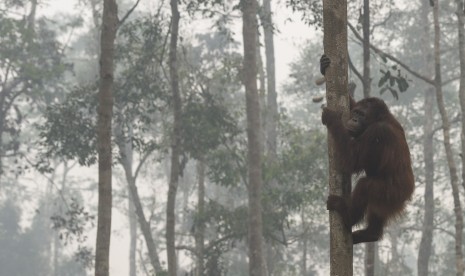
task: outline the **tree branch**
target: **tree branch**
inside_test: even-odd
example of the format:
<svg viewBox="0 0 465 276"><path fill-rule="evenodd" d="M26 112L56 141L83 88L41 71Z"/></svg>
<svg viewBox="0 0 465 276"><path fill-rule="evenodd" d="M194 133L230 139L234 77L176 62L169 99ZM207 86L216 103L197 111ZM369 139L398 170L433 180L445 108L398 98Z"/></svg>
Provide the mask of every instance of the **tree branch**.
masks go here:
<svg viewBox="0 0 465 276"><path fill-rule="evenodd" d="M123 17L118 23L118 28L122 25L139 4L140 0L136 0L138 1L134 4L132 8L127 11L127 12Z"/></svg>
<svg viewBox="0 0 465 276"><path fill-rule="evenodd" d="M395 62L402 67L411 74L416 77L424 81L429 84L434 85L434 80L425 76L422 75L412 69L407 65L395 57L383 51L375 46L371 44L370 43L370 48L374 51L379 55L381 55ZM361 41L363 41L363 39L352 24L348 23L348 25L351 30L355 36L355 37Z"/></svg>

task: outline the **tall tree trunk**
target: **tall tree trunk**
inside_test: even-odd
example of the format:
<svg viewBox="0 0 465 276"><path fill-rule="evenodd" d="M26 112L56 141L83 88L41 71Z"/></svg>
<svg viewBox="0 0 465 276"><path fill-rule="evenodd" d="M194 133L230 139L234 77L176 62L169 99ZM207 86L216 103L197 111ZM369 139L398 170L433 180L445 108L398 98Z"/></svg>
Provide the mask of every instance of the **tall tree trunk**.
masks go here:
<svg viewBox="0 0 465 276"><path fill-rule="evenodd" d="M450 122L446 111L443 97L442 86L440 55L440 38L439 13L439 0L434 0L433 16L434 20L434 33L435 37L434 42L435 77L435 88L438 108L441 116L443 128L444 144L451 181L452 192L454 204L454 211L456 219L455 226L455 244L456 270L457 276L462 276L464 272L463 255L462 251L463 233L463 217L458 187L459 183L457 168L454 159L450 139Z"/></svg>
<svg viewBox="0 0 465 276"><path fill-rule="evenodd" d="M458 27L460 67L460 76L459 95L461 110L461 121L462 125L461 136L462 168L462 185L465 189L465 125L465 28L465 15L464 4L463 0L456 0L457 8L456 14L458 21ZM460 240L457 241L458 244L455 246L460 246L459 251L460 255L456 253L457 257L457 264L460 275L464 275L463 274L465 270L465 266L463 258L462 247L462 243L458 243L459 241L462 242L462 235L460 235ZM461 231L463 234L463 221L462 212L460 208L460 212L461 218L460 225L456 226L456 231ZM457 196L458 198L460 193L457 190ZM458 222L455 224L459 224Z"/></svg>
<svg viewBox="0 0 465 276"><path fill-rule="evenodd" d="M171 31L169 57L169 69L172 94L173 118L173 128L171 150L171 168L169 185L167 202L166 219L166 244L167 250L168 272L168 276L176 276L177 272L177 265L175 243L175 207L177 190L179 181L180 169L180 165L179 158L181 149L180 148L181 114L181 99L178 80L177 44L178 40L179 25L180 17L177 0L170 0L171 12L172 12L171 25Z"/></svg>
<svg viewBox="0 0 465 276"><path fill-rule="evenodd" d="M246 93L247 132L248 142L248 191L249 247L249 276L264 276L264 271L262 244L262 210L261 201L262 179L261 162L262 146L260 110L260 101L257 89L257 55L256 51L257 31L257 4L256 0L242 0L243 26L244 55L243 66L243 77Z"/></svg>
<svg viewBox="0 0 465 276"><path fill-rule="evenodd" d="M465 136L465 25L465 15L464 4L463 0L456 0L457 7L456 16L457 14L458 24L459 50L460 62L460 78L459 95L461 110L461 117L462 127L461 136L462 168L462 185L465 189Z"/></svg>
<svg viewBox="0 0 465 276"><path fill-rule="evenodd" d="M104 0L104 4L102 20L101 46L100 67L100 77L99 96L97 137L98 145L98 164L99 178L98 189L99 193L98 206L98 219L96 243L95 268L95 276L109 276L109 255L111 231L112 189L112 167L111 144L111 130L113 103L113 77L114 45L116 34L118 21L117 12L117 5L115 0Z"/></svg>
<svg viewBox="0 0 465 276"><path fill-rule="evenodd" d="M425 90L424 109L424 121L423 130L424 134L423 145L423 151L425 178L424 205L424 217L422 229L422 235L420 243L417 264L418 275L428 276L428 272L429 262L432 250L434 215L434 150L433 146L434 102L434 87L429 87ZM423 0L421 10L421 17L424 28L423 43L424 63L425 73L433 72L434 68L432 54L432 50L430 46L430 23L428 17L430 6L428 2Z"/></svg>
<svg viewBox="0 0 465 276"><path fill-rule="evenodd" d="M267 88L266 131L266 144L267 154L273 163L276 161L277 143L277 134L278 112L277 99L276 84L275 61L274 38L271 5L271 0L263 0L263 12L264 22L262 22L264 30L266 64Z"/></svg>
<svg viewBox="0 0 465 276"><path fill-rule="evenodd" d="M266 77L267 85L266 104L263 112L265 120L265 143L264 148L266 152L268 167L275 168L277 161L277 125L279 120L277 100L276 83L275 51L274 48L274 32L273 15L271 7L271 0L263 0L263 9L260 17L264 32L264 40L266 63ZM272 275L275 268L277 255L280 254L280 247L274 246L270 243L265 243L266 253L266 260L267 274ZM278 185L276 179L268 179L268 183L266 183L265 188L272 189L276 189ZM270 208L275 208L269 201L265 208L269 210L274 210Z"/></svg>
<svg viewBox="0 0 465 276"><path fill-rule="evenodd" d="M197 208L198 214L198 220L196 224L195 233L196 252L197 264L196 270L197 270L196 276L200 276L204 275L204 246L205 224L204 225L205 217L205 163L203 159L197 161L198 190L198 204Z"/></svg>
<svg viewBox="0 0 465 276"><path fill-rule="evenodd" d="M347 118L349 111L348 78L347 28L347 1L343 0L335 2L332 0L323 0L324 52L330 59L332 64L338 66L329 66L325 73L326 83L326 94L328 107L334 110L339 110L343 111L343 117ZM330 220L330 275L353 275L353 269L352 262L353 258L353 248L352 244L351 233L345 229L342 219L336 212L330 212L329 216ZM328 134L329 176L329 194L341 195L346 198L350 197L351 187L351 177L337 170L336 161L339 158L334 146L333 137Z"/></svg>
<svg viewBox="0 0 465 276"><path fill-rule="evenodd" d="M424 217L422 229L422 235L419 248L418 262L417 263L418 275L428 275L429 262L432 251L433 232L434 220L434 162L433 139L433 131L432 127L434 122L434 114L433 110L434 96L434 88L428 88L425 92L424 111L425 109L425 119L423 127L424 133L423 147L424 163L425 176L424 207Z"/></svg>

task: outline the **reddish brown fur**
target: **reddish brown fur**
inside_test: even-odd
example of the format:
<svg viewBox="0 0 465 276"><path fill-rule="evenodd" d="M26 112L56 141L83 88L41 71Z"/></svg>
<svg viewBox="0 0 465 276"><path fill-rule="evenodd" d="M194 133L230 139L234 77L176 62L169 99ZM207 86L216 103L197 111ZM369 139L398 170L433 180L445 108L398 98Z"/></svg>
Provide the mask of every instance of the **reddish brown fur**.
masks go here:
<svg viewBox="0 0 465 276"><path fill-rule="evenodd" d="M327 206L328 210L335 210L342 216L345 224L349 230L354 225L360 222L365 217L368 224L366 229L353 232L353 243L370 242L379 240L382 236L384 227L389 220L401 214L405 208L407 202L411 197L414 190L414 178L411 166L410 154L403 128L390 112L383 100L376 98L368 98L355 103L351 98L351 110L357 107L367 110L367 125L362 134L356 137L352 137L342 122L340 113L324 108L322 116L322 120L334 138L337 150L341 159L341 169L350 174L365 172L365 176L359 179L351 195L351 200L345 201L340 196L332 195L328 197Z"/></svg>

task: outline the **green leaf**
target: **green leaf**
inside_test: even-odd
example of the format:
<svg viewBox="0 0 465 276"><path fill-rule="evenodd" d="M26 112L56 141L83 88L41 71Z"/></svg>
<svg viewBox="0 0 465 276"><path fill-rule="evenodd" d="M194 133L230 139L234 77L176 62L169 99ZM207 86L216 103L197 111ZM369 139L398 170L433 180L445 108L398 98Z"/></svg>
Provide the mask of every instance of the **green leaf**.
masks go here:
<svg viewBox="0 0 465 276"><path fill-rule="evenodd" d="M384 74L383 78L382 76L378 83L378 87L381 87L387 82L388 78L389 80L391 76L390 71L388 71Z"/></svg>

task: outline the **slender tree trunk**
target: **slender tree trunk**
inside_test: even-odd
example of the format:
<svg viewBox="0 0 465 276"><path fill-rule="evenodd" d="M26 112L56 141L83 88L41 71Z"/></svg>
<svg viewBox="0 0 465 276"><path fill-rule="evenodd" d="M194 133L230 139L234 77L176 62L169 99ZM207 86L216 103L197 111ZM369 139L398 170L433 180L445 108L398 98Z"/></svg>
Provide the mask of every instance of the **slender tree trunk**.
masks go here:
<svg viewBox="0 0 465 276"><path fill-rule="evenodd" d="M347 0L336 1L332 0L323 0L324 52L331 60L331 65L326 71L326 94L328 107L334 110L339 110L343 111L343 117L347 118L349 111L348 78L347 28ZM335 212L330 212L329 216L330 220L330 275L353 275L353 269L352 262L353 258L351 233L346 230L343 224L342 218ZM329 173L329 194L341 195L346 198L350 196L351 188L350 175L342 174L336 167L336 161L338 158L331 135L328 135Z"/></svg>
<svg viewBox="0 0 465 276"><path fill-rule="evenodd" d="M277 100L276 83L274 39L271 5L271 0L263 0L263 6L264 20L263 24L264 32L265 44L267 87L267 109L266 116L267 114L266 123L266 143L267 155L275 163L277 148L277 136L278 110Z"/></svg>
<svg viewBox="0 0 465 276"><path fill-rule="evenodd" d="M265 106L266 104L266 86L265 82L266 82L264 66L262 57L261 52L261 44L258 34L257 37L257 42L256 40L257 45L256 49L257 55L257 61L258 83L258 91L260 99L260 106ZM264 131L266 128L267 121L263 118L266 118L266 109L262 107L261 111L261 115L262 125L261 130L262 128L262 136L265 137ZM266 143L264 140L263 143L262 147L264 148Z"/></svg>
<svg viewBox="0 0 465 276"><path fill-rule="evenodd" d="M137 239L137 217L134 202L133 204L134 198L132 194L129 182L130 178L132 178L133 162L133 152L131 138L132 140L132 129L129 130L129 137L125 139L122 132L122 126L117 123L115 128L114 133L120 153L121 159L121 163L125 172L126 180L127 184L128 198L128 216L130 237L129 252L129 276L136 276L136 261Z"/></svg>
<svg viewBox="0 0 465 276"><path fill-rule="evenodd" d="M205 217L205 163L202 158L197 164L198 186L198 205L197 209L198 213L198 221L196 225L195 237L197 258L197 266L196 270L197 270L196 276L200 276L204 275L204 246L205 224L204 225Z"/></svg>
<svg viewBox="0 0 465 276"><path fill-rule="evenodd" d="M443 128L444 144L450 175L454 205L454 211L456 219L455 228L455 244L456 270L457 276L462 276L464 272L464 268L462 248L463 238L462 239L463 231L463 216L459 193L459 182L457 170L453 155L450 139L450 122L445 107L442 89L442 81L440 69L441 69L440 50L440 38L439 13L439 0L434 0L433 16L434 20L434 34L435 32L434 47L435 73L435 84L437 103L439 111L441 116Z"/></svg>
<svg viewBox="0 0 465 276"><path fill-rule="evenodd" d="M370 97L371 91L371 84L370 61L370 11L369 6L370 0L364 0L363 13L363 59L364 63L363 70L363 90L364 98Z"/></svg>
<svg viewBox="0 0 465 276"><path fill-rule="evenodd" d="M99 104L98 109L98 127L97 131L98 139L98 162L99 178L98 189L99 193L98 208L98 219L96 243L95 268L95 276L109 276L109 255L111 231L112 189L112 167L111 144L111 126L112 120L113 98L112 90L113 88L113 73L114 45L116 34L118 21L117 12L117 5L115 0L104 0L102 23L101 45L100 70Z"/></svg>
<svg viewBox="0 0 465 276"><path fill-rule="evenodd" d="M143 209L136 185L136 180L133 176L126 174L127 181L135 211L138 219L142 234L145 240L151 264L156 274L161 273L163 270L159 259L155 242L152 233L150 224L145 217Z"/></svg>
<svg viewBox="0 0 465 276"><path fill-rule="evenodd" d="M461 110L461 121L462 125L461 136L462 168L462 185L465 190L465 156L464 158L465 150L465 25L465 15L464 4L463 0L456 0L457 8L456 14L458 21L459 52L460 62L460 76L459 95ZM456 237L457 243L456 247L459 246L461 247L455 251L459 252L456 253L457 257L458 274L463 275L465 270L465 266L463 258L462 247L462 234L460 234L460 239ZM456 231L461 231L463 234L463 216L461 208L460 211L461 221L456 223L458 225ZM455 209L459 209L460 205L455 207ZM460 194L457 190L457 198Z"/></svg>
<svg viewBox="0 0 465 276"><path fill-rule="evenodd" d="M398 235L400 234L399 227L395 225L390 229L391 251L391 259L390 264L387 265L388 269L388 275L402 275L402 261L399 255L397 247L398 247Z"/></svg>
<svg viewBox="0 0 465 276"><path fill-rule="evenodd" d="M157 274L163 271L158 255L156 245L154 241L150 225L145 216L139 194L138 193L136 182L136 177L133 172L133 162L132 158L133 152L131 141L132 137L132 133L129 134L129 137L124 137L122 131L121 126L118 124L115 128L115 134L120 153L121 161L125 174L131 201L129 205L132 205L130 209L134 211L138 219L142 234L145 240L151 264L154 270ZM134 213L130 213L131 217Z"/></svg>
<svg viewBox="0 0 465 276"><path fill-rule="evenodd" d="M377 247L377 243L375 242L370 242L365 244L365 275L368 276L374 276L375 274L375 264Z"/></svg>
<svg viewBox="0 0 465 276"><path fill-rule="evenodd" d="M136 259L137 243L137 222L134 205L130 197L129 196L128 201L128 213L130 238L129 259L129 276L136 276L137 274L136 262L137 258ZM128 193L130 196L130 190L128 186Z"/></svg>
<svg viewBox="0 0 465 276"><path fill-rule="evenodd" d="M434 162L433 139L433 132L432 127L434 123L434 114L433 110L434 106L434 88L428 88L425 92L425 103L424 101L425 119L423 128L424 132L423 148L425 177L425 187L424 196L425 200L424 207L424 219L422 229L422 235L419 248L418 262L417 263L418 275L428 275L429 262L432 250L434 215Z"/></svg>
<svg viewBox="0 0 465 276"><path fill-rule="evenodd" d="M424 121L423 130L424 134L423 145L423 151L425 178L424 205L424 217L422 229L422 235L420 243L417 264L418 275L422 275L427 276L430 258L432 250L434 215L434 149L433 144L434 106L434 87L429 87L425 90L424 109ZM433 62L432 51L430 44L430 27L431 23L428 18L430 7L429 2L423 1L421 9L422 24L424 27L423 43L424 63L425 73L433 72L434 68Z"/></svg>
<svg viewBox="0 0 465 276"><path fill-rule="evenodd" d="M462 170L462 185L465 190L465 187L465 132L465 24L465 15L464 4L463 0L456 0L457 7L456 16L457 14L458 24L459 50L460 62L460 78L459 95L461 110L461 115L462 129L461 134Z"/></svg>
<svg viewBox="0 0 465 276"><path fill-rule="evenodd" d="M169 67L171 88L172 92L173 119L173 127L171 151L171 168L167 202L166 219L166 244L167 250L168 272L168 276L176 276L177 272L177 263L175 245L175 207L177 190L179 182L180 168L179 158L180 154L181 107L181 98L179 89L178 76L177 46L180 16L178 8L178 0L170 0L171 12L172 12L171 25L171 32L169 56Z"/></svg>
<svg viewBox="0 0 465 276"><path fill-rule="evenodd" d="M301 270L303 276L307 276L308 274L307 269L307 265L308 245L308 233L306 219L305 215L306 211L303 207L301 211L302 229L302 238L303 236L302 245L302 266Z"/></svg>
<svg viewBox="0 0 465 276"><path fill-rule="evenodd" d="M262 216L261 195L262 185L261 156L262 152L261 137L260 101L257 86L257 55L256 51L257 31L257 4L256 0L242 0L243 26L244 55L243 68L243 75L246 94L247 129L248 145L248 186L249 202L248 206L249 216L249 276L264 276L264 271L262 244Z"/></svg>
<svg viewBox="0 0 465 276"><path fill-rule="evenodd" d="M265 143L264 148L266 152L268 167L275 168L277 161L277 125L279 120L277 100L276 83L275 53L274 46L274 32L273 15L271 7L271 0L263 0L263 9L260 17L263 28L266 63L266 76L267 86L266 103L263 114L264 114L265 137L264 141ZM265 243L266 254L266 260L267 274L273 275L276 264L276 259L280 252L280 245L274 246L270 243ZM276 179L268 179L268 183L266 183L265 188L272 189L277 189L278 187ZM269 201L265 208L269 210L276 209Z"/></svg>

